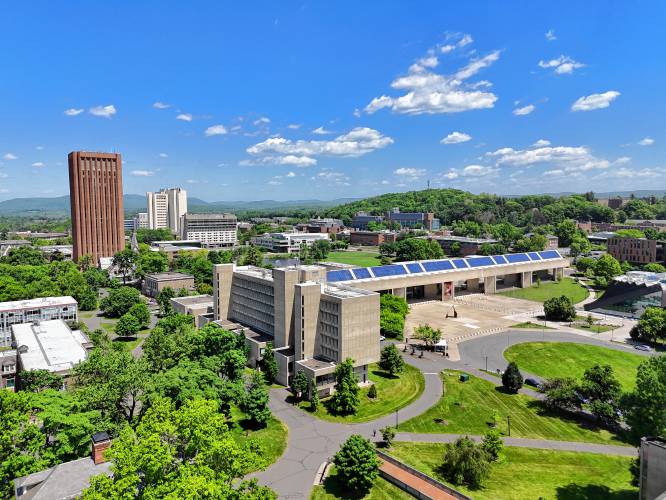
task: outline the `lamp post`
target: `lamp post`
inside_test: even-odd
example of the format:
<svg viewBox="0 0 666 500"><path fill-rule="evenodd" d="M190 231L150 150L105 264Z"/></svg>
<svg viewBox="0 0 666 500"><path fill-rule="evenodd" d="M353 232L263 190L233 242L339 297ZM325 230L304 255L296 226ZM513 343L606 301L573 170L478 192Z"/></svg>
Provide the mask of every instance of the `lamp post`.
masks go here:
<svg viewBox="0 0 666 500"><path fill-rule="evenodd" d="M398 410L396 410L395 413L395 425L397 431L398 423Z"/></svg>
<svg viewBox="0 0 666 500"><path fill-rule="evenodd" d="M509 438L511 436L510 421L510 417L511 416L507 415L508 434Z"/></svg>
<svg viewBox="0 0 666 500"><path fill-rule="evenodd" d="M487 373L488 369L488 357L486 354L485 359L485 370Z"/></svg>

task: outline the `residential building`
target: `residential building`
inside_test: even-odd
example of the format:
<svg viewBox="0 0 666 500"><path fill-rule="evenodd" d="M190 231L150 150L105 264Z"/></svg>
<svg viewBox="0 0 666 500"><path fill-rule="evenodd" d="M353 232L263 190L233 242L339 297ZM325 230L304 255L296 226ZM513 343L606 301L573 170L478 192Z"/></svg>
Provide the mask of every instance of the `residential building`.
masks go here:
<svg viewBox="0 0 666 500"><path fill-rule="evenodd" d="M349 242L351 245L370 246L378 246L384 243L396 242L397 233L390 231L364 231L360 230L350 232L349 237Z"/></svg>
<svg viewBox="0 0 666 500"><path fill-rule="evenodd" d="M631 238L615 236L607 239L608 253L614 257L619 261L626 261L634 264L665 263L664 242L642 238Z"/></svg>
<svg viewBox="0 0 666 500"><path fill-rule="evenodd" d="M381 223L384 221L384 217L382 216L371 215L365 212L358 212L353 218L351 223L351 227L358 230L367 230L368 226L368 223L372 222L377 223Z"/></svg>
<svg viewBox="0 0 666 500"><path fill-rule="evenodd" d="M147 211L148 227L154 229L169 228L173 234L180 234L181 230L181 219L187 212L187 192L180 188L164 188L157 192L146 192L148 213Z"/></svg>
<svg viewBox="0 0 666 500"><path fill-rule="evenodd" d="M146 296L154 298L165 288L172 288L177 294L179 290L184 289L188 291L193 290L195 286L193 276L187 274L176 272L166 272L162 273L147 274L144 279L143 283L142 292Z"/></svg>
<svg viewBox="0 0 666 500"><path fill-rule="evenodd" d="M639 496L640 500L644 500L663 499L666 492L666 440L662 437L643 437L641 441L639 452L640 464Z"/></svg>
<svg viewBox="0 0 666 500"><path fill-rule="evenodd" d="M220 214L185 214L182 218L181 227L182 229L181 236L183 240L195 240L200 241L205 247L231 247L237 245L237 219L234 214L226 213Z"/></svg>
<svg viewBox="0 0 666 500"><path fill-rule="evenodd" d="M46 370L61 376L66 382L72 368L78 363L86 359L88 351L94 347L86 335L79 330L72 330L65 321L57 319L12 325L12 337L17 349L18 356L17 371ZM19 389L21 383L19 379Z"/></svg>
<svg viewBox="0 0 666 500"><path fill-rule="evenodd" d="M269 270L247 266L238 268L233 264L214 265L214 317L221 326L243 333L250 348L250 363L255 364L260 360L267 342L273 343L278 369L278 382L286 384L297 371L303 371L309 379L314 379L321 394L331 393L334 384L333 373L336 365L348 358L354 359L356 373L362 383L368 382L368 365L379 360L379 293L326 283L326 270L320 266L302 266Z"/></svg>
<svg viewBox="0 0 666 500"><path fill-rule="evenodd" d="M72 322L78 321L78 303L72 296L62 296L60 297L49 297L15 301L3 302L0 303L0 346L7 347L11 345L11 325L34 322L59 319Z"/></svg>
<svg viewBox="0 0 666 500"><path fill-rule="evenodd" d="M89 487L91 478L103 474L108 476L112 475L111 464L104 459L104 451L110 447L112 441L106 432L99 432L92 435L92 451L90 456L63 463L47 469L14 479L15 499L20 500L61 500L79 498L85 489Z"/></svg>
<svg viewBox="0 0 666 500"><path fill-rule="evenodd" d="M94 263L98 263L100 257L112 256L123 249L125 244L122 178L122 160L120 154L76 151L68 154L73 249L73 258L76 262L83 255L90 255Z"/></svg>
<svg viewBox="0 0 666 500"><path fill-rule="evenodd" d="M17 351L13 349L0 351L0 389L14 390L16 385L17 363Z"/></svg>
<svg viewBox="0 0 666 500"><path fill-rule="evenodd" d="M256 245L261 247L271 252L284 253L294 253L299 251L302 244L306 244L308 247L313 245L315 241L322 240L329 240L329 235L326 233L311 233L295 232L293 233L267 233L263 235L252 238L252 242Z"/></svg>
<svg viewBox="0 0 666 500"><path fill-rule="evenodd" d="M474 238L459 236L439 236L432 239L438 242L447 255L456 256L467 256L477 254L483 244L494 244L499 242L495 239L481 238Z"/></svg>
<svg viewBox="0 0 666 500"><path fill-rule="evenodd" d="M198 295L182 297L177 297L170 299L173 308L176 313L189 315L194 317L197 328L203 325L209 319L203 320L202 316L210 315L214 312L213 301L213 297L210 295Z"/></svg>
<svg viewBox="0 0 666 500"><path fill-rule="evenodd" d="M406 213L400 212L399 208L395 208L386 214L386 220L399 224L401 229L413 229L436 230L440 230L440 220L434 217L434 213L426 213L420 212Z"/></svg>

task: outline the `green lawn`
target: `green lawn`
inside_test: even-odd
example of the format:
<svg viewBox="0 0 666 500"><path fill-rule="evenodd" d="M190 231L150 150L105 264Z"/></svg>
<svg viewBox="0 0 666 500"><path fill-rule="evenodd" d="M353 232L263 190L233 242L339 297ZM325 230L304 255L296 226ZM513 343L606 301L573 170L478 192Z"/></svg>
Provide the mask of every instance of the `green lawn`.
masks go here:
<svg viewBox="0 0 666 500"><path fill-rule="evenodd" d="M463 372L453 371L442 372L444 387L444 395L437 404L422 414L399 425L398 431L424 433L466 433L474 435L482 435L489 429L495 413L500 417L498 428L503 435L508 435L507 416L510 417L511 437L517 437L616 444L624 444L622 437L567 415L547 410L542 402L522 394L506 394L497 386L485 380L470 375L469 382L460 382L459 375Z"/></svg>
<svg viewBox="0 0 666 500"><path fill-rule="evenodd" d="M269 421L266 427L261 429L253 429L245 420L245 414L235 407L232 407L231 413L232 421L230 427L235 440L239 443L243 443L249 439L256 441L260 448L259 456L261 460L251 470L245 471L248 473L258 470L263 470L276 461L284 452L287 445L288 429L281 421L273 417Z"/></svg>
<svg viewBox="0 0 666 500"><path fill-rule="evenodd" d="M515 329L544 329L551 330L555 328L545 326L543 324L531 322L532 321L527 321L510 326L510 328Z"/></svg>
<svg viewBox="0 0 666 500"><path fill-rule="evenodd" d="M592 345L563 342L530 342L513 345L504 352L505 358L510 361L515 361L521 369L544 378L569 377L580 379L583 375L584 371L597 363L604 364L609 364L613 367L615 374L626 392L634 387L637 366L646 358L635 354Z"/></svg>
<svg viewBox="0 0 666 500"><path fill-rule="evenodd" d="M522 288L501 292L501 294L510 297L535 301L543 303L548 299L565 295L571 298L574 303L578 303L587 298L588 294L587 290L570 278L565 278L557 282L543 282L539 285L534 284L531 288Z"/></svg>
<svg viewBox="0 0 666 500"><path fill-rule="evenodd" d="M379 254L375 252L359 251L355 251L340 251L330 252L325 260L331 262L336 262L338 263L355 265L363 267L367 267L380 265L380 258Z"/></svg>
<svg viewBox="0 0 666 500"><path fill-rule="evenodd" d="M379 476L375 481L369 493L365 496L351 495L347 486L340 480L336 474L335 467L322 485L314 486L309 500L357 499L370 500L402 500L413 499L413 497Z"/></svg>
<svg viewBox="0 0 666 500"><path fill-rule="evenodd" d="M504 451L505 459L500 463L493 464L491 472L482 489L473 491L463 486L453 486L458 490L478 500L541 499L570 499L627 500L637 498L638 489L630 485L631 476L629 470L631 457L605 455L590 453L545 450L526 448L506 447ZM400 460L441 481L446 483L439 469L446 445L437 443L415 443L397 442L389 452Z"/></svg>
<svg viewBox="0 0 666 500"><path fill-rule="evenodd" d="M354 423L371 421L400 409L415 401L423 392L425 383L423 376L418 369L406 364L403 373L398 377L393 378L381 370L376 363L369 366L369 378L376 384L378 397L374 400L367 397L369 387L362 388L359 393L360 404L355 415L339 416L329 413L327 407L327 399L322 400L318 410L313 415L325 420L346 423ZM309 412L310 402L304 401L298 405L305 410Z"/></svg>
<svg viewBox="0 0 666 500"><path fill-rule="evenodd" d="M597 324L590 326L587 324L572 324L571 326L576 329L596 333L601 333L609 331L617 327L611 325Z"/></svg>

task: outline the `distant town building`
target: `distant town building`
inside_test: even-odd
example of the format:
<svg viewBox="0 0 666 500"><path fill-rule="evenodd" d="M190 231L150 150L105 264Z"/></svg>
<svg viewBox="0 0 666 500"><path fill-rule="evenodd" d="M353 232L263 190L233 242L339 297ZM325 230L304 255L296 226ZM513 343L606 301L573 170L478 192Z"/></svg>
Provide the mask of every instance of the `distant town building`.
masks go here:
<svg viewBox="0 0 666 500"><path fill-rule="evenodd" d="M13 348L8 350L0 351L0 389L14 390L16 385L17 363L17 351Z"/></svg>
<svg viewBox="0 0 666 500"><path fill-rule="evenodd" d="M606 231L601 231L599 232L594 232L587 235L587 238L590 243L598 245L607 245L609 239L616 236L616 232Z"/></svg>
<svg viewBox="0 0 666 500"><path fill-rule="evenodd" d="M635 264L664 263L665 259L664 248L664 242L642 238L631 238L615 236L607 240L608 253L614 257L619 261L626 261Z"/></svg>
<svg viewBox="0 0 666 500"><path fill-rule="evenodd" d="M78 303L72 296L62 296L60 297L49 297L15 301L4 302L0 302L0 345L6 347L11 345L11 327L16 324L59 319L72 322L78 321Z"/></svg>
<svg viewBox="0 0 666 500"><path fill-rule="evenodd" d="M42 253L47 260L72 260L73 250L73 245L47 245L38 247L38 248Z"/></svg>
<svg viewBox="0 0 666 500"><path fill-rule="evenodd" d="M666 440L662 437L643 437L641 441L639 452L640 464L640 478L639 483L640 487L639 496L640 500L650 500L663 498L666 491Z"/></svg>
<svg viewBox="0 0 666 500"><path fill-rule="evenodd" d="M329 240L329 235L326 233L311 233L295 232L293 233L268 233L253 238L252 241L255 245L259 246L271 252L284 253L294 253L299 251L302 243L309 247L313 245L315 241L322 240Z"/></svg>
<svg viewBox="0 0 666 500"><path fill-rule="evenodd" d="M388 243L395 242L397 237L397 233L390 231L364 231L360 230L350 232L349 237L349 242L351 245L370 246L378 246L384 243Z"/></svg>
<svg viewBox="0 0 666 500"><path fill-rule="evenodd" d="M335 234L339 232L343 229L344 225L342 221L338 219L326 218L318 218L314 219L310 219L307 223L301 223L296 225L295 228L298 231L312 233L326 233Z"/></svg>
<svg viewBox="0 0 666 500"><path fill-rule="evenodd" d="M386 214L386 219L391 222L398 223L401 229L409 228L410 229L438 230L440 227L440 220L434 217L434 213L425 213L421 212L407 213L400 212L399 208L395 208Z"/></svg>
<svg viewBox="0 0 666 500"><path fill-rule="evenodd" d="M439 236L432 239L438 242L447 255L467 256L477 254L483 244L494 244L499 242L495 239L481 238L474 238L459 236L452 236Z"/></svg>
<svg viewBox="0 0 666 500"><path fill-rule="evenodd" d="M125 244L122 178L122 160L120 154L76 151L68 154L73 249L73 260L77 261L82 256L87 254L91 256L94 263L98 263L100 257L111 256L123 249Z"/></svg>
<svg viewBox="0 0 666 500"><path fill-rule="evenodd" d="M134 218L134 225L135 229L148 229L149 227L149 220L147 212L139 212Z"/></svg>
<svg viewBox="0 0 666 500"><path fill-rule="evenodd" d="M153 229L160 229L169 228L173 234L180 234L181 230L181 219L187 212L187 192L180 188L170 188L166 189L162 189L158 192L147 192L147 216L148 228Z"/></svg>
<svg viewBox="0 0 666 500"><path fill-rule="evenodd" d="M353 218L351 223L351 227L355 229L362 230L367 230L368 226L368 223L373 222L378 224L384 222L384 217L367 214L366 212L358 212Z"/></svg>
<svg viewBox="0 0 666 500"><path fill-rule="evenodd" d="M65 321L57 319L12 325L12 336L15 343L18 355L18 374L22 371L45 370L63 377L65 383L73 367L78 363L86 359L88 351L94 347L87 336L79 330L72 330Z"/></svg>
<svg viewBox="0 0 666 500"><path fill-rule="evenodd" d="M550 235L544 235L547 241L545 249L557 249L559 246L559 239L557 236L548 234ZM524 236L529 238L530 237L534 235L534 233L526 233Z"/></svg>
<svg viewBox="0 0 666 500"><path fill-rule="evenodd" d="M224 213L222 214L186 214L182 217L181 228L181 236L183 240L193 240L200 241L204 246L211 247L231 247L237 245L237 227L238 223L235 214Z"/></svg>
<svg viewBox="0 0 666 500"><path fill-rule="evenodd" d="M155 298L164 288L171 288L177 293L182 289L189 291L193 290L195 285L193 276L187 274L175 272L165 272L161 273L147 274L144 279L142 290L143 294L149 297Z"/></svg>
<svg viewBox="0 0 666 500"><path fill-rule="evenodd" d="M618 196L604 199L597 199L597 203L603 206L606 206L610 208L615 210L619 209L624 205L625 201L622 197Z"/></svg>

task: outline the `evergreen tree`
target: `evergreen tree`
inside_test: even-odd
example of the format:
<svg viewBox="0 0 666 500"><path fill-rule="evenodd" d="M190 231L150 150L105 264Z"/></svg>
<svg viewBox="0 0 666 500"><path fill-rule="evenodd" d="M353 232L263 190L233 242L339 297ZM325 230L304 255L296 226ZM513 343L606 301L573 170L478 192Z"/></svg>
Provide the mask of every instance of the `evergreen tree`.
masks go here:
<svg viewBox="0 0 666 500"><path fill-rule="evenodd" d="M502 384L504 388L508 391L516 394L523 385L523 378L520 372L516 363L512 361L508 365L506 369L502 375Z"/></svg>
<svg viewBox="0 0 666 500"><path fill-rule="evenodd" d="M359 394L358 379L354 373L353 360L348 357L344 362L340 363L336 368L334 373L336 381L334 394L331 403L331 409L338 414L354 414L360 402L358 392Z"/></svg>

